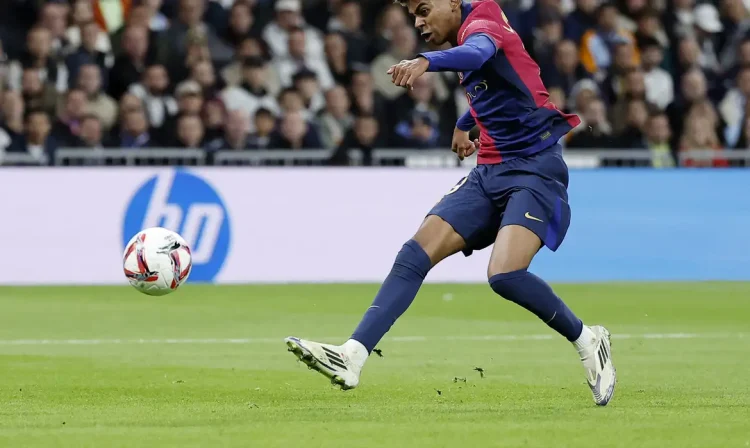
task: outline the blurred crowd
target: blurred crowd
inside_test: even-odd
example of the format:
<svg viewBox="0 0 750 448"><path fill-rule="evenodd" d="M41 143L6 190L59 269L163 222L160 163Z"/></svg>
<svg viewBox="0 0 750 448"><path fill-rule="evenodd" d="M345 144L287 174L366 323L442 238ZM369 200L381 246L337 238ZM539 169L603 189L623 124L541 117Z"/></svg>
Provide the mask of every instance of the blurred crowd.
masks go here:
<svg viewBox="0 0 750 448"><path fill-rule="evenodd" d="M50 154L59 148L202 148L209 151L267 149L339 149L339 156L351 148L449 148L455 122L468 106L455 73L427 73L409 91L392 85L387 70L393 64L425 50L405 9L387 0L41 0L0 0L0 152ZM750 135L750 103L750 0L699 2L692 0L620 0L610 4L595 0L499 0L510 22L539 66L553 103L561 109L579 114L584 122L562 142L568 149L650 149L668 167L682 150L747 148Z"/></svg>

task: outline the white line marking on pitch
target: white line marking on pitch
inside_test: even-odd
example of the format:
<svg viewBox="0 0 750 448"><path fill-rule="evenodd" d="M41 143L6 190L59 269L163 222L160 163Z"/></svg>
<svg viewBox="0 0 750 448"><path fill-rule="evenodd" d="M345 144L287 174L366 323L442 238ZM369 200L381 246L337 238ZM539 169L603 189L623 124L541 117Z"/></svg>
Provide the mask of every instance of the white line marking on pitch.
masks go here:
<svg viewBox="0 0 750 448"><path fill-rule="evenodd" d="M180 344L184 345L229 344L279 344L283 342L283 337L276 338L180 338L158 339L30 339L0 340L0 346L45 345L135 345L144 344L159 345ZM528 335L497 335L475 336L440 336L436 337L418 336L395 336L387 339L396 342L460 341L519 341L552 340L560 337L552 334L530 334ZM692 333L648 333L644 334L612 334L613 339L716 339L745 338L745 333L708 333L704 334ZM315 338L322 340L336 340L341 338Z"/></svg>

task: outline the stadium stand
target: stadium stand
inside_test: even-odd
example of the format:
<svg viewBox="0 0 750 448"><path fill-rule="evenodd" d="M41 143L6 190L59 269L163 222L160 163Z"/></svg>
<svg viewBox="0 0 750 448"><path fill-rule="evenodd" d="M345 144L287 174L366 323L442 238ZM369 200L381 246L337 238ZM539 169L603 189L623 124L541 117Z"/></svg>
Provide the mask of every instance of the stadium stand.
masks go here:
<svg viewBox="0 0 750 448"><path fill-rule="evenodd" d="M454 124L467 105L454 73L426 74L410 92L392 86L387 67L423 49L404 9L388 0L53 0L1 0L0 33L0 165L350 165L455 166L462 164L448 150ZM506 0L498 1L539 66L552 102L565 111L578 113L584 122L562 141L567 159L574 167L627 166L675 167L680 166L749 166L750 24L750 0L698 2L691 0L622 0L608 4L595 0Z"/></svg>

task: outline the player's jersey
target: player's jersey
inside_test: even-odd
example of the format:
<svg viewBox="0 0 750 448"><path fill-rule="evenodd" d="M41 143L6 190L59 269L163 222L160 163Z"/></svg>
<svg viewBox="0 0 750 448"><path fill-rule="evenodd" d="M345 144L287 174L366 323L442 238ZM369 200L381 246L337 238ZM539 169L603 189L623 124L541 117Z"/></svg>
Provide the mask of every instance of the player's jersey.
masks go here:
<svg viewBox="0 0 750 448"><path fill-rule="evenodd" d="M494 41L498 49L497 54L476 71L458 73L460 82L464 86L473 117L480 130L480 146L478 157L478 164L494 164L514 158L531 156L555 144L566 134L581 122L577 115L562 114L549 100L549 95L540 78L540 69L526 51L520 37L510 26L500 7L492 0L476 0L462 5L462 16L463 22L458 35L458 44L462 45L471 35L484 34Z"/></svg>

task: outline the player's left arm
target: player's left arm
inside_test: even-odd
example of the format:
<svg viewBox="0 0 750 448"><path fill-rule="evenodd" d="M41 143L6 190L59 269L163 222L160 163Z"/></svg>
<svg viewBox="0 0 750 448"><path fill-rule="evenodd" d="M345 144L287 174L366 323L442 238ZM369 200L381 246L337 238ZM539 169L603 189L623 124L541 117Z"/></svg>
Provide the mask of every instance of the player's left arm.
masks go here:
<svg viewBox="0 0 750 448"><path fill-rule="evenodd" d="M422 53L415 59L400 62L389 69L388 74L392 74L392 82L396 85L410 88L415 80L428 71L432 72L445 71L457 72L478 70L497 53L498 49L494 40L484 33L471 35L464 44L447 50Z"/></svg>

